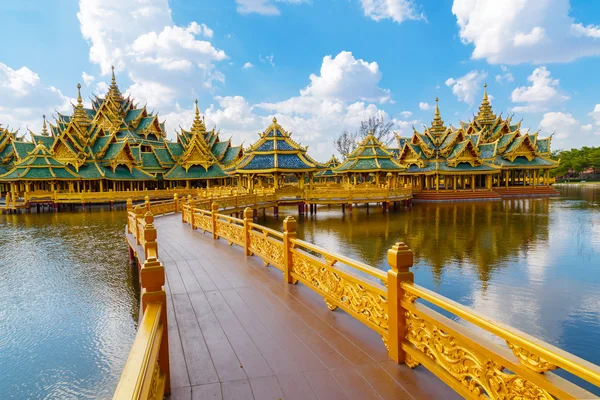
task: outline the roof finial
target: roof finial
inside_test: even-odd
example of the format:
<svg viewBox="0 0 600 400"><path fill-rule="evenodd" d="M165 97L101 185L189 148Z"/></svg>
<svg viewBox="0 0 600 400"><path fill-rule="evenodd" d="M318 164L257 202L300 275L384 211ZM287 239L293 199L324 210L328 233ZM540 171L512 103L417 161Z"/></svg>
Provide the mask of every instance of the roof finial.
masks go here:
<svg viewBox="0 0 600 400"><path fill-rule="evenodd" d="M195 103L195 111L196 117L199 117L199 110L198 105L198 101L196 98Z"/></svg>
<svg viewBox="0 0 600 400"><path fill-rule="evenodd" d="M114 70L114 65L111 65L112 75L112 79L111 81L112 85L116 85L116 82Z"/></svg>
<svg viewBox="0 0 600 400"><path fill-rule="evenodd" d="M277 123L277 118L274 116L272 121L273 123Z"/></svg>
<svg viewBox="0 0 600 400"><path fill-rule="evenodd" d="M78 96L77 99L78 105L81 105L82 103L82 99L80 91L81 87L81 85L79 82L77 85L78 92Z"/></svg>
<svg viewBox="0 0 600 400"><path fill-rule="evenodd" d="M43 120L42 135L47 136L48 134L46 121L46 117L47 116L43 115Z"/></svg>

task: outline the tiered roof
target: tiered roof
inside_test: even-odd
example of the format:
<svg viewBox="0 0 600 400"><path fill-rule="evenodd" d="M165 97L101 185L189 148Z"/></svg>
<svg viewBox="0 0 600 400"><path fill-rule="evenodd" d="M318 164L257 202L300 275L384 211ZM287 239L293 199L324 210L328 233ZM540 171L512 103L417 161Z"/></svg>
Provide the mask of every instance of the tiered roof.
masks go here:
<svg viewBox="0 0 600 400"><path fill-rule="evenodd" d="M243 158L236 166L227 171L230 173L274 173L280 172L284 173L295 172L309 172L316 171L319 163L312 159L307 153L307 147L302 147L291 139L291 133L286 132L277 122L277 118L273 118L273 122L260 136L259 140L252 145L246 150Z"/></svg>
<svg viewBox="0 0 600 400"><path fill-rule="evenodd" d="M386 148L386 146L374 136L372 132L369 133L353 152L348 155L345 161L338 166L334 171L338 173L367 172L399 172L405 169L396 159L392 151Z"/></svg>
<svg viewBox="0 0 600 400"><path fill-rule="evenodd" d="M336 155L332 155L332 156L325 164L324 162L324 167L315 174L316 177L323 178L331 177L336 175L334 171L341 163L340 162L335 156Z"/></svg>
<svg viewBox="0 0 600 400"><path fill-rule="evenodd" d="M484 93L479 112L472 121L460 124L458 129L446 128L441 118L437 98L434 119L430 127L424 129L423 134L415 130L411 138L398 138L400 150L398 157L400 163L407 166L407 172L417 174L454 173L496 173L504 168L549 168L557 166L557 162L550 159L550 138L538 139L538 133L521 133L520 123L512 124L511 117L505 119L493 113L487 93L487 85L484 85Z"/></svg>
<svg viewBox="0 0 600 400"><path fill-rule="evenodd" d="M227 166L238 161L242 154L241 146L231 146L231 139L224 141L220 141L218 133L214 128L210 131L206 129L204 118L200 117L197 100L195 104L195 118L192 126L189 131L182 129L178 135L178 142L169 144L167 152L178 159L177 164L165 175L165 179L206 179L221 178L229 176L223 171Z"/></svg>
<svg viewBox="0 0 600 400"><path fill-rule="evenodd" d="M139 108L130 97L124 98L117 85L113 68L111 84L107 93L103 98L94 95L91 101L91 108L85 108L81 95L81 85L77 86L78 91L77 102L73 107L73 115L59 114L54 124L47 124L45 117L41 134L30 132L32 142L26 142L0 127L0 180L11 180L14 174L2 175L15 168L16 163L23 161L39 146L43 146L54 160L70 169L75 174L73 179L150 180L159 179L196 179L225 177L224 168L236 162L242 156L242 148L232 146L230 140L221 143L216 130L207 131L196 107L196 117L191 130L179 132L177 144L166 139L164 122L159 121L158 116L143 107Z"/></svg>

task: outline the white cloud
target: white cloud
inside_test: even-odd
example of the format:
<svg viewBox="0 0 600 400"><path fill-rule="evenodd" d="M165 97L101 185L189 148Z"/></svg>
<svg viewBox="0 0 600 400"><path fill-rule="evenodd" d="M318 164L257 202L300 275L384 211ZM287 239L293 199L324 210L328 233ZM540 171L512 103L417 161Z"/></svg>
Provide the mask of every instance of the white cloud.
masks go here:
<svg viewBox="0 0 600 400"><path fill-rule="evenodd" d="M236 142L243 140L247 146L257 140L257 133L263 131L271 122L274 115L285 129L294 133L294 139L304 145L308 145L311 156L323 161L331 156L333 139L345 129L356 130L362 121L369 117L381 115L393 121L400 130L408 129L410 125L419 121L408 121L393 119L376 105L364 99L370 98L376 101L389 97L389 92L379 88L378 84L381 77L377 64L355 59L350 53L343 52L334 58L324 57L319 76L311 75L310 84L299 91L299 95L275 102L250 103L243 96L215 96L215 103L205 109L206 122L209 127L215 125L223 132L224 138L231 136L235 138ZM182 109L179 105L173 112L165 115L170 136L177 124L182 123L185 128L190 126L193 116L193 108ZM339 71L339 76L332 72Z"/></svg>
<svg viewBox="0 0 600 400"><path fill-rule="evenodd" d="M591 132L593 129L593 125L591 124L586 124L581 127L584 132Z"/></svg>
<svg viewBox="0 0 600 400"><path fill-rule="evenodd" d="M517 33L513 40L515 47L524 46L532 46L542 41L545 37L545 30L539 26L533 28L530 33Z"/></svg>
<svg viewBox="0 0 600 400"><path fill-rule="evenodd" d="M371 101L383 103L391 101L391 95L389 90L380 88L378 85L381 78L381 73L377 62L367 62L361 59L355 59L351 52L343 51L333 58L330 56L325 56L322 63L319 76L312 74L310 76L311 84L301 91L301 95L306 96L313 96L319 98L335 98L343 101L360 100Z"/></svg>
<svg viewBox="0 0 600 400"><path fill-rule="evenodd" d="M100 66L102 76L107 76L110 72L110 66L114 64L118 73L126 72L132 82L130 93L143 93L148 101L159 101L149 106L156 106L167 103L145 89L150 87L161 88L168 87L179 96L195 97L194 88L189 82L195 82L203 88L211 89L215 82L224 82L223 73L216 69L216 65L227 58L225 52L213 46L210 40L214 35L214 31L204 24L193 22L184 27L175 25L171 15L168 0L80 0L78 16L82 35L90 44L89 58L91 62Z"/></svg>
<svg viewBox="0 0 600 400"><path fill-rule="evenodd" d="M507 66L501 64L501 68L502 74L497 74L495 78L496 82L501 83L507 83L512 82L514 81L514 77L510 71L509 70Z"/></svg>
<svg viewBox="0 0 600 400"><path fill-rule="evenodd" d="M272 3L277 2L295 4L305 3L310 0L235 0L237 5L237 9L238 13L242 14L246 14L255 13L268 16L275 16L280 15L280 10Z"/></svg>
<svg viewBox="0 0 600 400"><path fill-rule="evenodd" d="M82 73L82 78L86 87L87 85L88 87L95 81L95 77L86 73L84 70Z"/></svg>
<svg viewBox="0 0 600 400"><path fill-rule="evenodd" d="M594 39L600 38L600 27L593 25L584 26L569 16L570 4L569 0L507 0L499 1L477 0L454 0L452 11L456 17L460 30L460 36L463 43L474 45L472 59L485 59L490 63L516 64L527 62L538 63L567 62L580 57L600 55L600 42Z"/></svg>
<svg viewBox="0 0 600 400"><path fill-rule="evenodd" d="M135 83L131 85L125 94L126 96L130 95L141 104L147 104L153 107L161 107L171 106L176 97L176 93L174 89L161 83L153 81L145 81L141 79L134 79Z"/></svg>
<svg viewBox="0 0 600 400"><path fill-rule="evenodd" d="M513 103L524 103L525 105L512 107L513 112L538 112L547 110L550 105L557 104L570 98L560 92L559 79L552 79L550 73L544 65L535 69L527 79L531 82L531 86L523 86L515 88L510 96Z"/></svg>
<svg viewBox="0 0 600 400"><path fill-rule="evenodd" d="M404 117L407 118L411 116L412 116L413 113L410 111L403 111L399 113Z"/></svg>
<svg viewBox="0 0 600 400"><path fill-rule="evenodd" d="M273 67L275 67L274 61L274 56L272 53L271 55L265 56L259 55L259 60L263 63L267 63L267 62Z"/></svg>
<svg viewBox="0 0 600 400"><path fill-rule="evenodd" d="M43 114L50 118L54 111L65 112L71 110L70 99L62 94L57 88L42 83L38 74L24 66L18 69L14 69L0 62L0 97L2 101L0 105L0 122L4 127L9 126L13 129L21 129L22 134L27 127L37 132L41 129Z"/></svg>
<svg viewBox="0 0 600 400"><path fill-rule="evenodd" d="M458 100L466 103L472 106L475 100L475 96L479 91L482 85L483 81L487 76L487 72L474 70L459 78L450 78L446 80L445 84L452 89L453 94L457 97Z"/></svg>
<svg viewBox="0 0 600 400"><path fill-rule="evenodd" d="M581 125L579 121L570 113L558 112L549 112L544 114L539 126L544 136L554 133L554 137L552 143L554 149L564 149L575 148L588 145L592 137L590 133L589 125Z"/></svg>
<svg viewBox="0 0 600 400"><path fill-rule="evenodd" d="M361 2L365 16L369 17L375 21L379 21L385 19L390 19L398 23L400 23L406 20L425 20L425 15L421 12L420 12L413 0L361 0Z"/></svg>
<svg viewBox="0 0 600 400"><path fill-rule="evenodd" d="M420 102L419 104L419 108L422 110L429 110L431 109L431 105L429 103L425 102Z"/></svg>
<svg viewBox="0 0 600 400"><path fill-rule="evenodd" d="M251 62L246 62L243 66L242 68L245 69L253 68L253 64L249 63Z"/></svg>

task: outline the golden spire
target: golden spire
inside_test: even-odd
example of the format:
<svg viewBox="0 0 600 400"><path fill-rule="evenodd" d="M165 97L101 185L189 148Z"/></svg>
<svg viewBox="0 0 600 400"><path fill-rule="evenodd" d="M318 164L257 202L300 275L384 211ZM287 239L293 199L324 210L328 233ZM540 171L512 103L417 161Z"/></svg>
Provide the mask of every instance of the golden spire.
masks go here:
<svg viewBox="0 0 600 400"><path fill-rule="evenodd" d="M200 112L198 106L198 101L196 98L195 103L195 116L193 124L191 130L192 133L202 133L202 134L206 132L206 128L204 124L203 120L200 116Z"/></svg>
<svg viewBox="0 0 600 400"><path fill-rule="evenodd" d="M272 120L273 123L277 123L277 118L274 116Z"/></svg>
<svg viewBox="0 0 600 400"><path fill-rule="evenodd" d="M491 124L497 118L492 111L492 108L489 101L487 91L487 84L484 84L484 92L482 102L479 108L479 112L476 118L480 122L484 124Z"/></svg>
<svg viewBox="0 0 600 400"><path fill-rule="evenodd" d="M114 65L111 65L112 75L111 85L115 85L116 87L116 80L114 70Z"/></svg>
<svg viewBox="0 0 600 400"><path fill-rule="evenodd" d="M446 127L444 126L444 122L441 117L439 107L439 98L436 97L436 104L434 118L432 122L431 126L429 130L435 137L441 136L446 130Z"/></svg>
<svg viewBox="0 0 600 400"><path fill-rule="evenodd" d="M81 86L78 82L77 89L78 89L77 104L74 108L74 112L72 118L75 123L83 127L89 126L91 122L87 114L84 109L81 94L80 92Z"/></svg>
<svg viewBox="0 0 600 400"><path fill-rule="evenodd" d="M120 91L116 82L115 74L114 70L114 66L111 66L112 73L111 80L111 84L109 88L109 90L106 96L108 98L112 98L115 102L115 103L119 104L123 101L123 97Z"/></svg>
<svg viewBox="0 0 600 400"><path fill-rule="evenodd" d="M47 116L43 115L43 120L42 135L45 136L49 136L48 129L47 131L46 117Z"/></svg>

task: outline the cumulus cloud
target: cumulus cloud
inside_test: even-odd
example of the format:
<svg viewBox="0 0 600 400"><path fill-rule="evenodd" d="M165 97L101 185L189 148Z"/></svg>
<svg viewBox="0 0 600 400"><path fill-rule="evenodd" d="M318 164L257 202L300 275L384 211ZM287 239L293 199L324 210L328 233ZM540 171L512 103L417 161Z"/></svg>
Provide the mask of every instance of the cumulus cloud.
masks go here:
<svg viewBox="0 0 600 400"><path fill-rule="evenodd" d="M253 64L249 63L251 62L246 62L243 66L242 68L245 69L253 68Z"/></svg>
<svg viewBox="0 0 600 400"><path fill-rule="evenodd" d="M268 16L275 16L280 15L280 10L275 6L274 2L293 4L307 3L310 0L235 0L237 7L237 12L241 14L246 14L255 13Z"/></svg>
<svg viewBox="0 0 600 400"><path fill-rule="evenodd" d="M423 12L420 11L418 6L411 0L361 0L362 7L365 15L373 20L378 21L385 19L390 19L395 22L400 23L406 20L424 20L425 16Z"/></svg>
<svg viewBox="0 0 600 400"><path fill-rule="evenodd" d="M143 90L144 87L170 87L179 94L193 95L189 82L196 82L205 88L211 89L214 83L224 81L224 75L215 67L219 62L225 60L227 56L224 51L216 48L210 41L214 34L213 30L204 24L193 22L184 27L174 24L167 0L134 0L127 2L120 0L80 0L78 16L82 35L90 44L89 58L92 63L99 65L102 75L107 76L113 64L118 72L125 71L132 81L131 92L144 92L148 94L147 99L159 100L158 96L151 96L149 92ZM165 100L150 105L164 104Z"/></svg>
<svg viewBox="0 0 600 400"><path fill-rule="evenodd" d="M86 87L87 85L88 87L95 81L95 77L91 75L87 74L84 70L84 72L82 72L82 78Z"/></svg>
<svg viewBox="0 0 600 400"><path fill-rule="evenodd" d="M570 4L569 0L507 0L499 1L477 0L454 0L452 10L460 30L460 37L463 43L474 45L472 59L485 59L492 64L515 64L527 62L537 63L566 62L582 57L600 55L600 42L596 40L600 35L600 28L595 25L582 25L569 16Z"/></svg>
<svg viewBox="0 0 600 400"><path fill-rule="evenodd" d="M474 104L476 94L478 93L481 88L483 81L487 76L487 72L474 70L459 78L450 78L446 80L445 84L452 89L452 91L459 101L465 102L471 106Z"/></svg>
<svg viewBox="0 0 600 400"><path fill-rule="evenodd" d="M567 149L580 147L588 144L592 137L590 132L589 125L583 125L571 113L557 112L549 112L544 114L539 126L544 136L554 133L553 140L553 148L558 149Z"/></svg>
<svg viewBox="0 0 600 400"><path fill-rule="evenodd" d="M544 65L535 69L527 79L532 84L529 86L523 86L515 88L510 96L513 103L524 103L524 105L512 107L512 110L516 112L538 112L547 110L552 104L557 104L570 98L560 92L559 79L552 79L550 73Z"/></svg>
<svg viewBox="0 0 600 400"><path fill-rule="evenodd" d="M413 113L410 111L404 111L400 112L400 114L401 115L405 118L407 118L411 116L412 116Z"/></svg>
<svg viewBox="0 0 600 400"><path fill-rule="evenodd" d="M429 103L425 102L420 102L419 104L419 108L422 110L429 110L431 109L431 105Z"/></svg>
<svg viewBox="0 0 600 400"><path fill-rule="evenodd" d="M351 52L343 51L333 58L330 56L324 56L320 71L320 75L310 74L311 84L301 91L301 95L306 96L312 96L318 98L335 98L344 101L348 101L354 99L384 103L391 100L391 95L389 90L380 88L378 85L382 75L377 62L367 62L361 59L355 59Z"/></svg>
<svg viewBox="0 0 600 400"><path fill-rule="evenodd" d="M330 157L333 139L345 129L356 130L362 120L370 117L381 116L388 120L392 120L401 132L419 121L407 121L403 119L395 119L368 99L375 101L387 101L390 95L389 91L379 88L380 72L376 63L355 59L349 52L343 52L334 57L324 57L319 75L311 75L309 85L299 91L298 95L276 102L263 102L252 104L242 96L215 96L215 103L204 110L207 126L217 126L223 133L224 137L233 136L236 141L245 141L246 145L254 142L257 138L257 133L263 131L271 122L274 115L285 129L294 133L293 138L302 144L310 147L309 151L312 156L323 161ZM182 109L179 105L172 113L165 115L168 130L172 130L181 123L187 128L193 119L193 108ZM403 118L409 117L409 113L403 113Z"/></svg>
<svg viewBox="0 0 600 400"><path fill-rule="evenodd" d="M24 66L18 69L14 69L0 62L0 97L2 101L0 105L0 125L9 126L13 129L20 129L23 133L27 127L37 132L41 129L43 114L50 118L54 111L65 112L71 109L69 97L63 95L57 88L43 83L37 73Z"/></svg>

